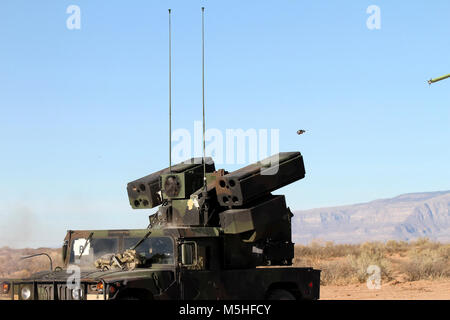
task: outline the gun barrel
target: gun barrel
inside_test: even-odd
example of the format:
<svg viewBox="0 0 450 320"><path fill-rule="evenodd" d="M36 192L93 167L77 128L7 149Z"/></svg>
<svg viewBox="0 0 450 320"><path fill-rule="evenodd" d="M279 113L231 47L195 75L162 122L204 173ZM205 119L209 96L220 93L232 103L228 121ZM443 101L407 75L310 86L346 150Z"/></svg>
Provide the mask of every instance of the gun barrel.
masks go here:
<svg viewBox="0 0 450 320"><path fill-rule="evenodd" d="M428 80L428 83L431 84L445 79L450 77L450 74L449 74L436 78Z"/></svg>

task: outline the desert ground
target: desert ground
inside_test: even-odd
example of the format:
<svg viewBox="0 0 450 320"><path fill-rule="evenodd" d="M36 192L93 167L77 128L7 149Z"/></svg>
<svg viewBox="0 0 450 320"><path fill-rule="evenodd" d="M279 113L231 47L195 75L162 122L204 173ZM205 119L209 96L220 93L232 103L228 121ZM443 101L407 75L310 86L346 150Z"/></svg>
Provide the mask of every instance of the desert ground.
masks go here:
<svg viewBox="0 0 450 320"><path fill-rule="evenodd" d="M328 300L413 300L450 300L450 244L444 244L430 241L426 238L411 242L396 241L380 242L368 242L360 244L335 244L331 242L314 242L308 245L296 245L293 266L304 267L312 267L322 270L321 277L321 299ZM53 259L54 263L53 267L60 265L60 249L39 248L35 249L13 249L4 246L0 251L0 278L17 278L26 277L35 272L50 268L48 257L41 257L25 260L20 260L21 256L42 252L48 253ZM369 289L367 281L370 276L366 271L370 265L378 267L380 277L379 288Z"/></svg>
<svg viewBox="0 0 450 320"><path fill-rule="evenodd" d="M307 246L296 245L295 252L294 266L311 266L322 270L321 277L321 299L330 300L357 300L361 299L370 300L429 300L450 300L450 244L444 244L423 239L411 242L396 241L378 242L368 242L354 245L315 242ZM367 271L370 265L379 266L380 282L378 288L374 288L374 282L367 283L370 276Z"/></svg>
<svg viewBox="0 0 450 320"><path fill-rule="evenodd" d="M382 284L380 289L368 289L366 284L332 285L326 285L321 287L321 300L450 300L450 280L433 281L427 280L418 280L420 281L408 282L393 282L385 284Z"/></svg>

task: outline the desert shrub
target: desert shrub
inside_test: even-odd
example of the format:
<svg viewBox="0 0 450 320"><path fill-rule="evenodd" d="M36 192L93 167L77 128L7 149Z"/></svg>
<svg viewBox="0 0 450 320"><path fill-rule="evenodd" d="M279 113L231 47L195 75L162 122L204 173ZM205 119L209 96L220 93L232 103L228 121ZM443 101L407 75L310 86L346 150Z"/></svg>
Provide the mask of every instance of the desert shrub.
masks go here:
<svg viewBox="0 0 450 320"><path fill-rule="evenodd" d="M338 260L321 263L320 269L322 270L321 275L321 285L328 285L332 284L337 285L345 285L351 283L355 281L355 276L354 269L350 262L348 258Z"/></svg>
<svg viewBox="0 0 450 320"><path fill-rule="evenodd" d="M302 257L314 257L324 259L344 257L350 254L356 254L359 250L359 245L345 244L336 244L332 242L327 242L323 243L315 241L308 246L300 245L295 246L295 256Z"/></svg>
<svg viewBox="0 0 450 320"><path fill-rule="evenodd" d="M405 252L408 251L410 245L407 243L409 242L403 241L390 240L386 242L385 247L386 252L390 254L394 254L397 253L401 255Z"/></svg>
<svg viewBox="0 0 450 320"><path fill-rule="evenodd" d="M408 281L415 281L425 279L430 279L430 280L450 277L450 261L449 257L450 253L450 245L440 247L437 249L413 249L409 254L409 260L401 263L400 267L401 271L405 274Z"/></svg>
<svg viewBox="0 0 450 320"><path fill-rule="evenodd" d="M435 250L439 249L442 245L441 243L432 241L428 238L420 238L415 241L411 242L411 247L419 251L424 250Z"/></svg>
<svg viewBox="0 0 450 320"><path fill-rule="evenodd" d="M324 251L324 257L326 258L339 257L345 257L352 254L356 254L359 250L358 245L344 244L334 244L331 242L325 244Z"/></svg>
<svg viewBox="0 0 450 320"><path fill-rule="evenodd" d="M448 245L443 245L437 249L438 254L441 258L446 260L448 263L450 260L450 244L446 244Z"/></svg>
<svg viewBox="0 0 450 320"><path fill-rule="evenodd" d="M353 255L349 256L349 262L353 269L356 279L360 282L365 282L369 276L367 270L370 265L375 265L379 267L381 271L382 280L383 278L388 281L392 279L392 269L391 265L389 261L385 256L384 244L380 243L372 242L368 242L361 245L360 251L359 255Z"/></svg>
<svg viewBox="0 0 450 320"><path fill-rule="evenodd" d="M450 244L442 244L426 238L422 238L409 242L402 241L368 242L361 244L335 244L331 242L314 242L307 246L295 245L295 253L294 266L311 267L322 270L321 277L322 284L347 284L351 282L364 282L368 279L367 268L371 265L376 265L380 267L383 282L393 280L394 275L402 277L407 281L413 281L423 279L438 279L450 277ZM402 259L398 259L394 254L399 255Z"/></svg>
<svg viewBox="0 0 450 320"><path fill-rule="evenodd" d="M412 245L420 247L426 246L430 244L431 242L429 238L423 237L421 238L419 238L412 242L411 243Z"/></svg>

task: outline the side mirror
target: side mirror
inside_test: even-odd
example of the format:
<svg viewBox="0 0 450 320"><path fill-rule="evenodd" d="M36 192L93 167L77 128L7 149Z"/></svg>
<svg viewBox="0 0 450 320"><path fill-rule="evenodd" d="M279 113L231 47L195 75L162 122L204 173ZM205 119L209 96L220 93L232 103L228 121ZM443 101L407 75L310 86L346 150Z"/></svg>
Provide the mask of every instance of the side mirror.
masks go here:
<svg viewBox="0 0 450 320"><path fill-rule="evenodd" d="M68 245L68 242L69 241L65 240L62 247L62 256L63 264L66 260L67 256Z"/></svg>
<svg viewBox="0 0 450 320"><path fill-rule="evenodd" d="M194 242L187 242L181 244L181 263L186 266L187 265L194 265L196 262L196 243Z"/></svg>

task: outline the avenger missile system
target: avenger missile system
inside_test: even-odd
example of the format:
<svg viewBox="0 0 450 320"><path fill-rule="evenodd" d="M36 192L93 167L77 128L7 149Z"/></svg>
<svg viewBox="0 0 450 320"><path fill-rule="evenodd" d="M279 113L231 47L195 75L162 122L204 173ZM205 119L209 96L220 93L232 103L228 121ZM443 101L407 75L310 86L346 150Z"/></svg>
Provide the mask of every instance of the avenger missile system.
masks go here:
<svg viewBox="0 0 450 320"><path fill-rule="evenodd" d="M127 187L130 203L133 209L150 208L160 203L161 205L156 214L150 216L151 225L161 227L195 227L216 228L221 235L220 239L225 249L224 253L230 266L281 265L290 265L293 257L293 245L291 241L291 212L286 205L285 197L281 195L275 196L271 192L303 178L306 174L301 152L283 152L238 170L229 173L222 169L217 171L211 158L205 158L205 168L207 185L203 186L203 163L197 158L165 169L129 183ZM228 254L227 248L233 248L234 254ZM236 246L241 247L237 251Z"/></svg>

